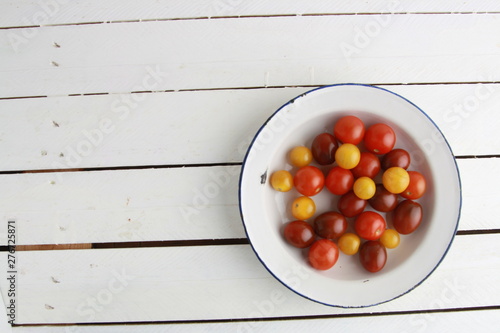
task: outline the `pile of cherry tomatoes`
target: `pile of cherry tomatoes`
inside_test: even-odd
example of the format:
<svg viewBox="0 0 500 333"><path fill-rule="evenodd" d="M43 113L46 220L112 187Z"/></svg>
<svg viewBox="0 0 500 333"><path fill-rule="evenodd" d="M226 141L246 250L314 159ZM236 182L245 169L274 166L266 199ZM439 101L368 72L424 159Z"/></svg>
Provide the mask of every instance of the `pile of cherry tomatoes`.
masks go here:
<svg viewBox="0 0 500 333"><path fill-rule="evenodd" d="M422 206L416 201L426 192L426 181L423 175L416 171L408 171L411 160L410 154L402 149L394 149L396 138L394 130L384 123L377 123L366 128L362 120L352 115L340 118L333 127L333 134L321 133L315 137L310 148L303 146L294 147L288 154L290 164L294 166L294 175L287 170L278 170L271 175L270 183L275 190L285 192L295 189L300 195L293 202L291 208L292 215L296 220L287 223L284 228L284 238L290 244L298 248L308 248L308 260L311 266L320 270L327 270L334 266L341 252L347 255L359 254L359 261L364 268L371 272L378 272L384 267L387 260L386 248L393 249L400 244L400 234L406 235L415 231L421 223L423 215ZM340 196L336 208L322 213L311 220L316 213L316 207L313 197L326 188L333 195ZM390 216L392 223L391 228L385 220ZM310 163L315 163L328 172L325 172ZM369 205L376 211L364 210Z"/></svg>

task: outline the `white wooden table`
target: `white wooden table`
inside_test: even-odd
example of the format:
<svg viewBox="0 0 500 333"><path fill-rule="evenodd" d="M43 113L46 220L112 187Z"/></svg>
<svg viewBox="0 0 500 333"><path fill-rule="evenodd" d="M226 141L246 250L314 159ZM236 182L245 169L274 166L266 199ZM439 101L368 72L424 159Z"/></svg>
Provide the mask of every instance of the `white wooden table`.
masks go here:
<svg viewBox="0 0 500 333"><path fill-rule="evenodd" d="M354 331L364 330L393 332L458 331L498 332L500 321L500 221L498 217L500 178L500 1L480 1L350 1L274 1L208 0L133 1L1 0L0 5L0 261L0 286L6 307L13 298L16 306L14 332L185 332L194 331L239 332L267 331L284 332L325 328ZM346 82L366 83L385 87L410 99L428 113L447 137L457 159L463 185L463 205L458 234L446 259L423 284L405 296L378 306L356 310L323 306L296 295L271 276L256 257L247 241L238 211L237 191L240 166L249 142L263 122L284 102L316 86ZM17 247L15 297L9 296L7 236L9 220L15 221ZM3 316L2 333L12 329Z"/></svg>

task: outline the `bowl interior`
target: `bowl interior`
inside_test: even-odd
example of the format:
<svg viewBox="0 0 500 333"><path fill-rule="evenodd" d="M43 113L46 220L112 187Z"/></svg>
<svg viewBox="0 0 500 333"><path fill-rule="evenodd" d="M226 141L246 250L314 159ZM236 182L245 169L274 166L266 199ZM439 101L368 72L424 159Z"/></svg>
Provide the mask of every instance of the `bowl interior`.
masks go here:
<svg viewBox="0 0 500 333"><path fill-rule="evenodd" d="M317 89L300 96L282 107L269 119L256 136L248 152L242 171L240 187L240 207L246 231L255 252L266 267L277 279L296 292L308 298L329 305L349 307L369 306L390 300L407 292L424 280L436 267L442 259L451 243L457 227L461 201L459 176L451 150L436 125L417 107L403 98L386 90L370 86L358 85L337 85ZM283 238L283 226L294 219L290 212L291 201L300 195L295 189L286 193L276 192L269 184L269 177L275 170L286 169L293 173L296 169L288 163L287 154L294 146L301 145L310 146L315 136L323 132L332 133L334 122L344 115L356 115L368 126L381 121L389 125L395 130L397 140L395 148L403 148L410 153L412 160L409 170L421 171L427 181L427 192L418 202L423 206L424 216L421 226L413 234L401 237L401 243L398 248L388 251L388 261L383 270L377 273L369 273L362 268L358 261L358 256L347 256L341 253L337 263L331 270L319 271L309 266L307 259L307 249L301 250L290 246ZM323 212L335 210L338 198L325 189L313 198L317 207L316 213L310 221ZM326 171L331 167L321 167ZM348 219L350 226L353 219Z"/></svg>

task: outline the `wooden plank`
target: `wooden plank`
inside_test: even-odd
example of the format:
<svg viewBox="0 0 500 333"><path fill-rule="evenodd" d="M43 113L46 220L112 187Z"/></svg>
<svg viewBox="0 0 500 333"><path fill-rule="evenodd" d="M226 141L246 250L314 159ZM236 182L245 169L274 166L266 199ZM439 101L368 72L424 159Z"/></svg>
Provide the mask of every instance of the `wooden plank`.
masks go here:
<svg viewBox="0 0 500 333"><path fill-rule="evenodd" d="M478 310L474 311L447 312L443 313L427 313L381 316L371 316L351 318L313 319L267 321L263 320L246 322L202 323L196 324L169 324L90 326L67 326L15 327L13 333L91 333L95 332L110 333L130 333L134 332L155 333L173 330L178 333L189 332L267 332L286 333L295 331L342 330L351 332L370 331L396 333L433 331L434 332L479 330L484 333L497 332L500 315L500 310Z"/></svg>
<svg viewBox="0 0 500 333"><path fill-rule="evenodd" d="M16 220L17 245L120 242L178 240L246 238L238 209L238 186L240 166L225 167L209 167L83 172L46 174L42 173L35 174L1 175L0 201L3 208L0 214L0 221ZM500 229L500 221L495 217L498 199L496 190L500 185L500 179L491 177L500 167L500 158L458 160L463 189L463 204L459 230ZM7 234L1 229L0 244L6 244Z"/></svg>
<svg viewBox="0 0 500 333"><path fill-rule="evenodd" d="M328 307L308 300L292 292L272 277L260 263L248 245L92 250L44 251L18 252L18 303L17 323L65 323L194 320L277 317L422 310L490 306L499 304L500 266L500 234L488 234L457 237L447 257L437 270L419 287L402 297L375 307L347 309ZM299 267L297 272L291 274L296 279L307 278L307 271ZM0 287L5 293L7 280L0 279ZM6 254L2 252L0 264L5 266Z"/></svg>
<svg viewBox="0 0 500 333"><path fill-rule="evenodd" d="M240 167L218 167L216 168L186 168L67 173L57 174L37 174L3 175L1 184L13 192L2 191L2 197L11 199L2 207L11 207L1 213L4 220L15 219L18 232L17 245L115 242L165 240L240 238L245 237L239 215L237 190ZM6 244L6 234L1 230L1 243Z"/></svg>
<svg viewBox="0 0 500 333"><path fill-rule="evenodd" d="M28 29L0 30L0 47L3 51L0 66L0 97L36 96L93 93L115 93L142 90L165 90L308 85L318 85L345 82L379 83L444 82L500 82L500 68L497 63L500 52L494 32L500 30L499 14L472 15L410 15L358 15L318 17L302 16L262 18L172 21L44 27Z"/></svg>
<svg viewBox="0 0 500 333"><path fill-rule="evenodd" d="M187 6L185 2L178 0L160 1L146 0L139 3L132 1L110 1L87 0L83 3L74 4L65 0L37 1L31 0L19 2L4 2L0 4L0 10L3 14L0 20L0 27L57 24L66 24L131 20L144 20L231 16L276 15L332 13L336 14L349 13L365 13L448 12L485 12L500 11L500 7L497 1L493 0L483 1L470 1L459 3L454 0L405 2L396 0L370 0L361 2L344 0L336 1L295 1L277 0L270 2L262 0L257 0L250 3L240 0L216 0L208 2L200 0L191 0Z"/></svg>
<svg viewBox="0 0 500 333"><path fill-rule="evenodd" d="M259 128L274 111L287 101L311 88L291 88L273 89L263 89L207 91L67 97L56 97L36 99L0 100L0 170L26 170L126 166L241 162L251 140ZM422 108L442 130L456 155L477 155L500 154L500 137L496 134L500 123L495 115L500 101L500 84L452 84L448 85L412 85L382 86L409 99Z"/></svg>
<svg viewBox="0 0 500 333"><path fill-rule="evenodd" d="M491 177L500 165L500 159L496 159L484 160L485 163L474 163L478 160L459 160L458 162L462 185L462 214L460 220L460 229L466 229L473 226L478 229L500 229L500 224L492 223L488 222L489 218L482 214L482 210L489 209L485 207L499 207L498 202L498 194L494 193L493 184L500 184L500 177ZM489 180L486 177L474 176L484 172L490 175ZM493 212L488 213L493 215Z"/></svg>
<svg viewBox="0 0 500 333"><path fill-rule="evenodd" d="M69 244L55 245L51 244L37 245L20 245L16 246L16 251L39 251L56 250L79 249L91 249L93 244L89 243L80 243L78 244Z"/></svg>
<svg viewBox="0 0 500 333"><path fill-rule="evenodd" d="M290 99L304 92L305 88L293 89L210 91L146 94L68 97L0 101L1 132L0 150L4 156L0 163L2 170L45 169L147 165L241 162L251 140L259 128L276 109Z"/></svg>

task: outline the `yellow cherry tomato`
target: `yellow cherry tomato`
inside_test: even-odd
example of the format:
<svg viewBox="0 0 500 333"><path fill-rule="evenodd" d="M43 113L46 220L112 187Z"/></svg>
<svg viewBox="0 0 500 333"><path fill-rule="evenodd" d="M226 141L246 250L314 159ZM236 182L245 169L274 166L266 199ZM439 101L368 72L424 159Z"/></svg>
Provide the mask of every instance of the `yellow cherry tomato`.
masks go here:
<svg viewBox="0 0 500 333"><path fill-rule="evenodd" d="M289 154L289 158L292 165L297 167L301 167L306 166L310 164L313 158L311 150L309 148L302 146L297 146L292 149Z"/></svg>
<svg viewBox="0 0 500 333"><path fill-rule="evenodd" d="M293 178L289 171L284 170L280 170L275 172L271 175L271 186L276 190L282 192L286 192L291 190L293 186Z"/></svg>
<svg viewBox="0 0 500 333"><path fill-rule="evenodd" d="M391 167L384 172L382 178L382 182L384 187L390 192L394 194L398 194L404 191L408 186L410 181L410 177L407 171L400 167Z"/></svg>
<svg viewBox="0 0 500 333"><path fill-rule="evenodd" d="M397 247L400 243L400 237L399 233L395 230L391 229L386 229L383 233L379 241L387 248L392 249Z"/></svg>
<svg viewBox="0 0 500 333"><path fill-rule="evenodd" d="M360 160L360 151L358 147L354 145L349 143L345 143L340 146L337 150L335 154L335 160L339 166L345 169L351 169L357 166Z"/></svg>
<svg viewBox="0 0 500 333"><path fill-rule="evenodd" d="M358 198L366 200L371 199L374 195L376 191L376 185L374 181L370 178L364 176L359 178L354 182L353 189L354 192Z"/></svg>
<svg viewBox="0 0 500 333"><path fill-rule="evenodd" d="M357 253L359 249L360 243L360 237L353 233L345 233L339 238L338 242L338 246L343 253L347 255L353 255Z"/></svg>
<svg viewBox="0 0 500 333"><path fill-rule="evenodd" d="M292 206L292 214L296 219L301 220L305 220L311 218L314 214L316 210L316 206L314 201L310 198L306 196L301 196L293 201Z"/></svg>

